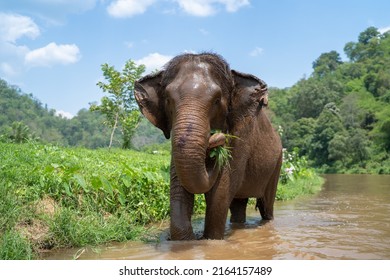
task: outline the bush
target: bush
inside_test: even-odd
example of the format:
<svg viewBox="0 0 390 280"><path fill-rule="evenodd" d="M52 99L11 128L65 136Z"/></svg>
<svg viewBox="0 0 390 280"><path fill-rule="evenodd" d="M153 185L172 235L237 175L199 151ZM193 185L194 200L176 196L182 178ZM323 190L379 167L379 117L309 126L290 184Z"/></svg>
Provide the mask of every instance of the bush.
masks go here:
<svg viewBox="0 0 390 280"><path fill-rule="evenodd" d="M306 194L312 194L320 190L323 183L323 179L318 175L314 169L309 167L308 162L305 157L299 157L299 151L296 149L289 153L286 149L283 149L283 160L277 193L276 198L278 200L289 200L294 198L299 195Z"/></svg>

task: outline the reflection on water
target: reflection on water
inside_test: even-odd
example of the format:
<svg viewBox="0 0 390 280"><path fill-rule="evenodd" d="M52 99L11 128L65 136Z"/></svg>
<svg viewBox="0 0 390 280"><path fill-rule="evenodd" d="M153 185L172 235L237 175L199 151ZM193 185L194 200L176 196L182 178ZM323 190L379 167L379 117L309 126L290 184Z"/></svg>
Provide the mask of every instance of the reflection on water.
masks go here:
<svg viewBox="0 0 390 280"><path fill-rule="evenodd" d="M81 254L80 259L225 259L390 259L390 176L382 175L325 175L326 182L321 192L316 195L301 198L286 202L277 202L275 206L275 220L267 223L262 223L259 214L253 210L248 213L248 222L240 228L226 223L226 239L221 241L207 240L180 242L166 241L163 236L161 242L150 244L139 242L130 242L94 248L88 248ZM44 257L48 259L72 259L78 249L55 252ZM201 221L197 226L201 230L203 226Z"/></svg>

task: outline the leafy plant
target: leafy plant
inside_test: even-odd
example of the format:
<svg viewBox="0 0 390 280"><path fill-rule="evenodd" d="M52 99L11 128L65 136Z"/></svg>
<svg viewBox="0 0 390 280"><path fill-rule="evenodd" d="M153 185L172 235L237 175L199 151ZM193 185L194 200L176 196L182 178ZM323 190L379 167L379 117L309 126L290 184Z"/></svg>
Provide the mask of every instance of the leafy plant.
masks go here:
<svg viewBox="0 0 390 280"><path fill-rule="evenodd" d="M308 162L306 158L302 156L300 158L298 149L294 149L292 152L288 152L287 149L283 149L283 161L281 169L280 180L281 184L286 184L291 181L293 181L299 178L311 177L315 174L314 169L309 167Z"/></svg>
<svg viewBox="0 0 390 280"><path fill-rule="evenodd" d="M110 138L109 149L112 146L114 134L117 128L120 128L123 137L122 148L131 148L131 140L134 134L136 128L140 120L140 113L136 104L134 94L134 82L140 78L145 69L144 65L137 66L134 61L128 59L121 73L112 66L110 66L106 63L101 66L104 78L109 82L105 83L100 81L97 84L104 92L109 94L109 96L104 96L101 100L101 104L99 105L93 104L90 108L91 111L99 111L106 116L106 124L112 129Z"/></svg>
<svg viewBox="0 0 390 280"><path fill-rule="evenodd" d="M35 256L30 243L27 239L23 237L20 233L15 230L10 230L3 233L0 237L0 260L26 260L33 259Z"/></svg>
<svg viewBox="0 0 390 280"><path fill-rule="evenodd" d="M226 167L230 168L230 164L229 163L232 157L232 154L231 147L229 147L231 139L239 139L238 137L230 134L226 134L224 132L223 134L225 138L225 144L223 145L212 148L210 151L209 157L215 160L215 165L217 166L218 170L220 170L226 166ZM213 135L217 133L222 133L220 130L213 130L211 134Z"/></svg>

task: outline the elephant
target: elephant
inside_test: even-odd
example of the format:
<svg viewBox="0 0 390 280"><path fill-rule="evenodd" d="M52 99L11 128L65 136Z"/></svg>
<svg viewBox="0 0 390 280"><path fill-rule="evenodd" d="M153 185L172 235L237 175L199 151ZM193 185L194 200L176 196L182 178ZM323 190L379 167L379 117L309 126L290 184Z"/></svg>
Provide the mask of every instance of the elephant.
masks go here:
<svg viewBox="0 0 390 280"><path fill-rule="evenodd" d="M264 109L268 104L268 90L265 82L253 75L232 70L223 57L217 54L204 52L199 54L181 54L173 58L158 72L144 76L135 82L134 87L135 98L143 115L155 126L161 129L167 139L171 138L170 205L170 240L185 240L196 239L191 222L195 194L204 194L206 203L205 223L202 239L225 239L225 227L229 209L231 213L230 223L245 223L248 198L252 197L257 198L256 205L263 220L272 220L274 203L282 160L282 147L280 137L274 129ZM214 159L210 157L210 150L216 147L226 145L230 147L231 155L228 165L218 168ZM234 136L225 141L228 134ZM212 134L216 130L221 132Z"/></svg>

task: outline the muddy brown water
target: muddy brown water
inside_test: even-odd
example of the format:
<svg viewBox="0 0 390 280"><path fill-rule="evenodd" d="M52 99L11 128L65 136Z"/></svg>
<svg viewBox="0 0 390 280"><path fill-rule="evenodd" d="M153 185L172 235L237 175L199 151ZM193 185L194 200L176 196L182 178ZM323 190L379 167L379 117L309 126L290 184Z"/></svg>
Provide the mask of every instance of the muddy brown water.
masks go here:
<svg viewBox="0 0 390 280"><path fill-rule="evenodd" d="M227 223L225 241L206 240L175 242L165 240L166 233L161 234L161 242L155 243L131 242L112 244L93 248L73 249L54 251L44 256L44 259L73 259L77 254L79 259L182 259L186 260L197 259L269 259L390 259L390 175L325 175L326 182L319 194L298 198L292 201L282 202L275 202L275 220L262 224L259 214L253 210L249 210L247 223L243 226L238 227ZM195 225L196 230L201 230L204 225L201 218Z"/></svg>

